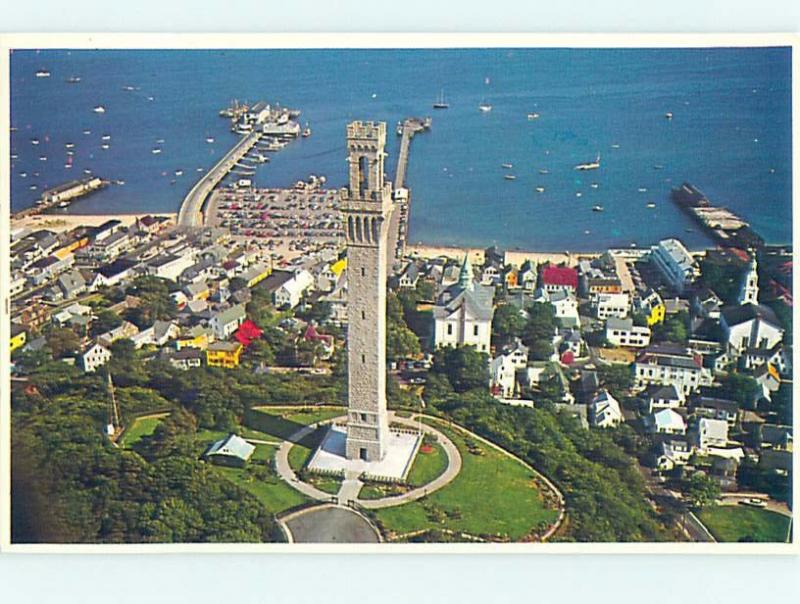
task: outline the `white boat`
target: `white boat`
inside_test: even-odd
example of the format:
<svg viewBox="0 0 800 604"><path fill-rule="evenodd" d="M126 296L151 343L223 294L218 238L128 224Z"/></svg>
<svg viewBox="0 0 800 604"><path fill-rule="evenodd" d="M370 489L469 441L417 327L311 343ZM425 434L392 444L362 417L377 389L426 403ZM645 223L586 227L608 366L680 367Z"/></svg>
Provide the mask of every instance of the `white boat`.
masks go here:
<svg viewBox="0 0 800 604"><path fill-rule="evenodd" d="M103 135L101 138L103 141L107 141L111 139L111 135L105 134L107 135Z"/></svg>
<svg viewBox="0 0 800 604"><path fill-rule="evenodd" d="M539 174L540 174L544 175L549 174L549 170L545 168L543 168L538 170Z"/></svg>
<svg viewBox="0 0 800 604"><path fill-rule="evenodd" d="M41 161L47 161L47 156L40 156L39 159Z"/></svg>
<svg viewBox="0 0 800 604"><path fill-rule="evenodd" d="M532 112L534 113L528 113L527 115L527 119L530 121L534 120L539 118L540 116L541 115L536 112Z"/></svg>
<svg viewBox="0 0 800 604"><path fill-rule="evenodd" d="M620 147L620 145L618 144L612 144L611 147L613 149L619 149Z"/></svg>
<svg viewBox="0 0 800 604"><path fill-rule="evenodd" d="M183 170L179 169L175 171L175 175L178 176L182 176L183 174Z"/></svg>
<svg viewBox="0 0 800 604"><path fill-rule="evenodd" d="M35 139L31 139L31 144L34 145L38 145L40 141L38 139L34 138Z"/></svg>
<svg viewBox="0 0 800 604"><path fill-rule="evenodd" d="M66 152L67 156L72 156L74 155L74 151L69 150Z"/></svg>
<svg viewBox="0 0 800 604"><path fill-rule="evenodd" d="M27 172L20 172L19 175L20 177L25 178L27 177Z"/></svg>
<svg viewBox="0 0 800 604"><path fill-rule="evenodd" d="M590 185L592 189L597 189L599 188L599 184L597 183L591 183Z"/></svg>
<svg viewBox="0 0 800 604"><path fill-rule="evenodd" d="M647 192L647 188L643 187L639 187L641 188L638 188L638 192L642 193Z"/></svg>
<svg viewBox="0 0 800 604"><path fill-rule="evenodd" d="M37 189L37 185L30 185L29 189L31 190L35 190Z"/></svg>
<svg viewBox="0 0 800 604"><path fill-rule="evenodd" d="M71 163L66 163L65 165L64 163L64 168L67 169L71 169L73 167Z"/></svg>
<svg viewBox="0 0 800 604"><path fill-rule="evenodd" d="M69 143L69 142L64 144L66 149L70 149L74 148L74 143Z"/></svg>
<svg viewBox="0 0 800 604"><path fill-rule="evenodd" d="M35 73L35 77L40 78L47 78L51 75L49 71L45 70L40 70Z"/></svg>
<svg viewBox="0 0 800 604"><path fill-rule="evenodd" d="M93 172L89 169L84 169L84 173L88 175L89 175Z"/></svg>
<svg viewBox="0 0 800 604"><path fill-rule="evenodd" d="M490 112L492 109L492 105L482 100L478 107L480 111L486 113L486 112Z"/></svg>
<svg viewBox="0 0 800 604"><path fill-rule="evenodd" d="M105 110L104 106L100 105L93 107L93 111L96 113L105 113L106 110Z"/></svg>
<svg viewBox="0 0 800 604"><path fill-rule="evenodd" d="M596 205L592 207L592 211L596 212L600 212L604 211L604 210L603 206L599 205Z"/></svg>
<svg viewBox="0 0 800 604"><path fill-rule="evenodd" d="M442 89L438 98L433 104L433 109L449 109L449 103L447 103L444 96L443 89Z"/></svg>
<svg viewBox="0 0 800 604"><path fill-rule="evenodd" d="M91 134L91 130L85 129L87 130L83 130L83 134L85 135L89 135Z"/></svg>
<svg viewBox="0 0 800 604"><path fill-rule="evenodd" d="M502 168L509 169L513 168L513 164L509 163L505 163L501 164L501 166Z"/></svg>
<svg viewBox="0 0 800 604"><path fill-rule="evenodd" d="M123 85L123 90L128 91L133 91L136 89L132 86L128 85L124 86Z"/></svg>
<svg viewBox="0 0 800 604"><path fill-rule="evenodd" d="M600 166L600 154L598 154L596 160L593 162L588 162L579 164L575 166L575 170L579 170L582 171L598 169Z"/></svg>
<svg viewBox="0 0 800 604"><path fill-rule="evenodd" d="M11 157L10 155L11 160L15 160L19 157L18 156L17 154L11 154Z"/></svg>
<svg viewBox="0 0 800 604"><path fill-rule="evenodd" d="M576 192L575 196L578 198L582 197L582 192Z"/></svg>
<svg viewBox="0 0 800 604"><path fill-rule="evenodd" d="M509 180L515 180L516 178L516 176L511 174L505 174L504 177L504 179Z"/></svg>
<svg viewBox="0 0 800 604"><path fill-rule="evenodd" d="M647 208L652 209L656 207L656 204L652 202L650 202L646 204L646 206Z"/></svg>
<svg viewBox="0 0 800 604"><path fill-rule="evenodd" d="M68 78L67 77L66 82L72 84L80 83L81 79L79 76L72 76Z"/></svg>
<svg viewBox="0 0 800 604"><path fill-rule="evenodd" d="M101 147L102 149L106 150L110 148L110 145L106 143L104 144L102 144Z"/></svg>
<svg viewBox="0 0 800 604"><path fill-rule="evenodd" d="M302 130L301 135L303 137L310 137L312 132L310 128L307 126Z"/></svg>
<svg viewBox="0 0 800 604"><path fill-rule="evenodd" d="M69 206L71 202L67 201L63 201L58 204L59 209L60 208L65 208Z"/></svg>
<svg viewBox="0 0 800 604"><path fill-rule="evenodd" d="M537 186L535 190L536 190L537 193L541 193L545 192L545 188L541 186Z"/></svg>
<svg viewBox="0 0 800 604"><path fill-rule="evenodd" d="M207 143L211 144L215 142L215 141L214 137L207 137L206 140Z"/></svg>
<svg viewBox="0 0 800 604"><path fill-rule="evenodd" d="M154 97L153 96L150 96L146 97L148 101L154 101Z"/></svg>
<svg viewBox="0 0 800 604"><path fill-rule="evenodd" d="M665 118L669 120L670 120L673 118L673 114L672 112L669 112L665 113Z"/></svg>
<svg viewBox="0 0 800 604"><path fill-rule="evenodd" d="M156 144L163 144L165 141L165 139L161 138L160 138L156 140Z"/></svg>
<svg viewBox="0 0 800 604"><path fill-rule="evenodd" d="M151 151L152 154L159 154L161 153L161 149L159 148L153 148Z"/></svg>

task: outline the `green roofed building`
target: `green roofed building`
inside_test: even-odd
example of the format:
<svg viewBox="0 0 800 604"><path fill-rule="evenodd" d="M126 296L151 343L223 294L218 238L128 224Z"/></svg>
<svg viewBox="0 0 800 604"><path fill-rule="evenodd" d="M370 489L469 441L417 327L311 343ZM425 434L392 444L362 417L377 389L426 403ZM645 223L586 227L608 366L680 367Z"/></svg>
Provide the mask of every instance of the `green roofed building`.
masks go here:
<svg viewBox="0 0 800 604"><path fill-rule="evenodd" d="M216 464L240 467L243 467L251 457L256 447L235 434L231 433L227 437L212 444L204 455L206 459Z"/></svg>

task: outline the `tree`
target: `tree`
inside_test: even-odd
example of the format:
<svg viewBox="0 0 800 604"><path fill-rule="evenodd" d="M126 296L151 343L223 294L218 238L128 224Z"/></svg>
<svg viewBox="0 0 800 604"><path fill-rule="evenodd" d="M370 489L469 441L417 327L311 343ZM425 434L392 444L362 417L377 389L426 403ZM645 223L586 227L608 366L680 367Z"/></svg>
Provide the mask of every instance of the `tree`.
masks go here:
<svg viewBox="0 0 800 604"><path fill-rule="evenodd" d="M529 317L522 334L523 343L530 346L535 340L552 340L557 323L555 316L555 308L549 303L544 303L536 302L528 310Z"/></svg>
<svg viewBox="0 0 800 604"><path fill-rule="evenodd" d="M597 370L599 382L616 398L621 398L631 388L633 380L632 372L629 366L625 365L600 365Z"/></svg>
<svg viewBox="0 0 800 604"><path fill-rule="evenodd" d="M730 399L739 402L741 406L751 409L753 409L756 402L760 397L762 392L761 388L756 380L749 376L734 372L730 372L725 376L719 379L721 386L719 393L720 397Z"/></svg>
<svg viewBox="0 0 800 604"><path fill-rule="evenodd" d="M688 332L689 314L683 311L668 318L660 325L656 327L656 333L660 339L672 342L684 343L688 338Z"/></svg>
<svg viewBox="0 0 800 604"><path fill-rule="evenodd" d="M80 339L74 331L68 328L55 328L46 336L47 344L51 351L54 358L61 358L68 355L76 354L80 349Z"/></svg>
<svg viewBox="0 0 800 604"><path fill-rule="evenodd" d="M488 356L484 353L478 352L474 346L464 346L462 347L447 347L438 349L435 354L433 370L446 376L454 390L461 393L476 388L487 389L489 381Z"/></svg>
<svg viewBox="0 0 800 604"><path fill-rule="evenodd" d="M549 360L554 353L554 349L551 341L546 339L539 339L533 341L529 347L530 357L535 360Z"/></svg>
<svg viewBox="0 0 800 604"><path fill-rule="evenodd" d="M122 318L115 312L109 309L105 309L98 312L95 319L92 324L92 329L95 334L101 334L116 328L122 324Z"/></svg>
<svg viewBox="0 0 800 604"><path fill-rule="evenodd" d="M526 322L519 309L510 304L504 304L496 308L492 322L492 332L499 342L504 343L510 342L515 338L521 336L526 326Z"/></svg>
<svg viewBox="0 0 800 604"><path fill-rule="evenodd" d="M387 359L393 360L413 357L421 353L419 340L415 334L403 323L402 325L394 324L389 325L387 330L386 351Z"/></svg>
<svg viewBox="0 0 800 604"><path fill-rule="evenodd" d="M715 501L720 496L720 488L718 482L714 479L700 472L695 472L688 480L684 480L682 485L684 495L693 507L701 508Z"/></svg>

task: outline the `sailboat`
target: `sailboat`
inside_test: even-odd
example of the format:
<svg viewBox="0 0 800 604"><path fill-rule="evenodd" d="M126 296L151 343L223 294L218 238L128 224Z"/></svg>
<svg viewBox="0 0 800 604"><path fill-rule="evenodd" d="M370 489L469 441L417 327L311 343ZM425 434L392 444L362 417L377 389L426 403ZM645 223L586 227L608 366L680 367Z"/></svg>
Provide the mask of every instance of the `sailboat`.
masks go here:
<svg viewBox="0 0 800 604"><path fill-rule="evenodd" d="M445 101L443 90L441 90L440 94L437 100L433 104L433 109L448 109L450 104Z"/></svg>

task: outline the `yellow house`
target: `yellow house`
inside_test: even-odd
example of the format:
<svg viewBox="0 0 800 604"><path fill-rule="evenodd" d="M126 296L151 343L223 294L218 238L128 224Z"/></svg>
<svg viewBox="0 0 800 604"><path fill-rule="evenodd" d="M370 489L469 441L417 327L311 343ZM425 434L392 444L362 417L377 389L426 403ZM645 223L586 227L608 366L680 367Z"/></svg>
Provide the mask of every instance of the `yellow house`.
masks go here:
<svg viewBox="0 0 800 604"><path fill-rule="evenodd" d="M647 325L651 326L664 321L666 312L665 306L662 302L651 307L650 312L647 317Z"/></svg>
<svg viewBox="0 0 800 604"><path fill-rule="evenodd" d="M27 334L25 329L23 326L13 323L12 322L11 326L10 351L12 352L19 348L25 344L27 339Z"/></svg>
<svg viewBox="0 0 800 604"><path fill-rule="evenodd" d="M176 349L180 350L184 348L194 348L202 350L207 350L209 343L209 338L207 333L203 332L195 335L191 334L181 337L176 340Z"/></svg>
<svg viewBox="0 0 800 604"><path fill-rule="evenodd" d="M333 274L338 278L345 269L347 265L347 261L345 257L344 259L339 260L332 264L330 268Z"/></svg>
<svg viewBox="0 0 800 604"><path fill-rule="evenodd" d="M244 347L238 342L229 342L223 341L221 342L215 342L209 345L206 351L206 358L208 366L231 368L238 367L241 353Z"/></svg>
<svg viewBox="0 0 800 604"><path fill-rule="evenodd" d="M253 287L265 279L271 274L272 270L271 265L259 264L254 266L244 273L241 277L247 282L247 286L251 288Z"/></svg>
<svg viewBox="0 0 800 604"><path fill-rule="evenodd" d="M518 272L516 268L512 268L506 272L504 276L505 284L507 288L514 288L518 287Z"/></svg>

